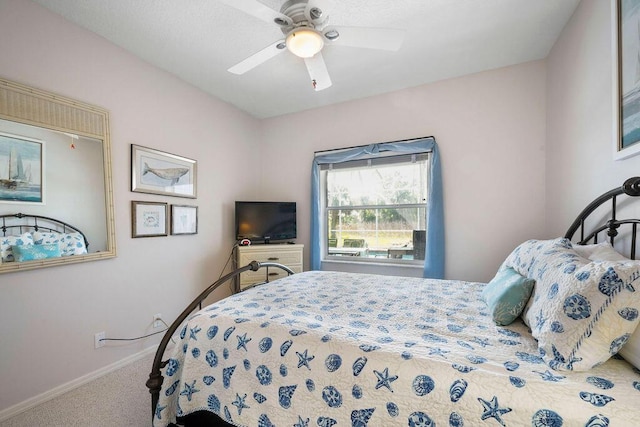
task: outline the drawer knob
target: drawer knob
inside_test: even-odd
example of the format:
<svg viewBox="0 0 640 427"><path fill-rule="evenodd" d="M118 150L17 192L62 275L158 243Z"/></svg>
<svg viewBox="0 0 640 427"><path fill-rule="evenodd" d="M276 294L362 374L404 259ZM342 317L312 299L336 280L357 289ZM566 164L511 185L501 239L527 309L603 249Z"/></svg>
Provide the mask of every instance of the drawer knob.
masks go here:
<svg viewBox="0 0 640 427"><path fill-rule="evenodd" d="M267 275L272 276L277 276L280 274L276 272L271 272Z"/></svg>
<svg viewBox="0 0 640 427"><path fill-rule="evenodd" d="M277 257L269 257L268 260L271 261L276 261L280 259Z"/></svg>

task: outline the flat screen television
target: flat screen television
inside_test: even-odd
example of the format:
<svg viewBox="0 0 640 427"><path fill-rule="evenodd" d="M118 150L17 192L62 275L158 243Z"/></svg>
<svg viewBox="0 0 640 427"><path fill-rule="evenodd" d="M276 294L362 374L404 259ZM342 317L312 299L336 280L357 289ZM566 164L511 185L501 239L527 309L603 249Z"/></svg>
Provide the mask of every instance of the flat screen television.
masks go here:
<svg viewBox="0 0 640 427"><path fill-rule="evenodd" d="M248 239L255 243L268 243L272 241L278 241L294 239L297 237L296 208L296 202L268 202L246 201L235 201L235 214L236 240Z"/></svg>

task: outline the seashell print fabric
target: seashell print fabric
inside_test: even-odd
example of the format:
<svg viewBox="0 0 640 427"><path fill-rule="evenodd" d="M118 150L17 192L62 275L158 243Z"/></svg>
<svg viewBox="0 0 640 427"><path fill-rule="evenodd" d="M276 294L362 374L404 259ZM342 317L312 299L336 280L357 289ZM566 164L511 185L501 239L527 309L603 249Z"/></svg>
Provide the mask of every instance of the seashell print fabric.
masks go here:
<svg viewBox="0 0 640 427"><path fill-rule="evenodd" d="M550 240L531 240L519 245L505 261L504 265L512 267L521 274L536 281L533 292L522 314L522 318L531 328L532 334L538 341L538 347L544 350L543 359L552 369L566 371L586 371L604 362L619 351L632 335L638 324L638 310L640 306L640 262L631 260L621 261L591 261L578 255L569 240L561 238Z"/></svg>
<svg viewBox="0 0 640 427"><path fill-rule="evenodd" d="M164 382L154 420L155 427L167 426L178 417L199 410L210 410L233 425L250 427L277 426L311 427L316 426L358 427L429 426L597 426L636 425L640 417L640 374L618 356L586 372L559 372L550 368L525 324L518 320L507 327L495 325L480 295L485 284L465 282L316 271L296 274L237 294L204 308L186 322L173 349L167 351L168 363L163 372Z"/></svg>

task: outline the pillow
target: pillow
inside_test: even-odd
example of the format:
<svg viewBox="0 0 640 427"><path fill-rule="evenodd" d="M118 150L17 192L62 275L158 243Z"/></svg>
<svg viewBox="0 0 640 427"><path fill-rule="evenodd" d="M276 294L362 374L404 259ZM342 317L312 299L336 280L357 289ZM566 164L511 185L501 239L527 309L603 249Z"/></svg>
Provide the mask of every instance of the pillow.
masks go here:
<svg viewBox="0 0 640 427"><path fill-rule="evenodd" d="M536 280L534 289L522 316L531 329L546 362L552 369L583 371L588 370L604 362L619 351L634 331L639 321L638 314L640 307L640 283L636 283L640 277L640 262L629 260L625 262L605 261L589 261L579 256L566 238L544 241L528 241L519 246L505 261L506 266L510 266L523 275Z"/></svg>
<svg viewBox="0 0 640 427"><path fill-rule="evenodd" d="M605 242L601 243L588 245L582 245L574 244L573 248L581 257L596 261L628 261L629 259L618 253L609 242Z"/></svg>
<svg viewBox="0 0 640 427"><path fill-rule="evenodd" d="M77 232L62 234L64 233L48 232L33 232L34 244L54 244L59 243L60 246L61 256L66 256L86 254L87 252L83 236Z"/></svg>
<svg viewBox="0 0 640 427"><path fill-rule="evenodd" d="M14 257L17 262L29 261L57 257L61 256L59 245L57 244L46 244L20 245L12 247Z"/></svg>
<svg viewBox="0 0 640 427"><path fill-rule="evenodd" d="M535 280L537 266L535 264L537 256L550 249L549 248L558 246L566 248L572 248L570 240L563 238L550 240L536 240L534 239L526 241L514 249L504 261L500 269L511 267L521 275Z"/></svg>
<svg viewBox="0 0 640 427"><path fill-rule="evenodd" d="M17 236L6 236L0 237L0 257L3 263L6 262L14 262L13 247L17 246L30 245L34 243L31 233L27 232Z"/></svg>
<svg viewBox="0 0 640 427"><path fill-rule="evenodd" d="M530 297L535 281L522 276L512 268L508 267L499 271L483 290L482 295L490 310L493 319L496 324L504 326L508 325L514 321L521 313Z"/></svg>
<svg viewBox="0 0 640 427"><path fill-rule="evenodd" d="M34 244L55 244L59 242L62 235L61 233L53 232L44 232L36 231L32 233Z"/></svg>
<svg viewBox="0 0 640 427"><path fill-rule="evenodd" d="M62 234L60 240L60 245L61 255L64 256L80 255L88 253L87 252L83 236L79 233L75 232L73 233Z"/></svg>
<svg viewBox="0 0 640 427"><path fill-rule="evenodd" d="M640 328L636 328L635 332L631 336L621 349L619 353L622 357L634 366L640 370Z"/></svg>

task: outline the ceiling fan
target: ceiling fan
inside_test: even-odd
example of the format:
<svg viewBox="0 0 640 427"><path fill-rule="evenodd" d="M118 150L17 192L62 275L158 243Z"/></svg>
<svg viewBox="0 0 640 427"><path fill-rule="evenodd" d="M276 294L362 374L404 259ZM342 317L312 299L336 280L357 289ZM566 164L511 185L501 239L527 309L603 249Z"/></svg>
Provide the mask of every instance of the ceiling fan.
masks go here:
<svg viewBox="0 0 640 427"><path fill-rule="evenodd" d="M285 37L271 44L228 69L232 73L241 75L281 53L287 50L297 56L303 58L314 90L319 91L330 87L332 83L321 50L328 45L335 45L396 51L400 48L404 38L404 31L395 29L334 26L328 25L330 11L333 5L333 0L287 0L278 12L257 0L219 0L224 4L239 10L263 21L277 25L282 31Z"/></svg>

